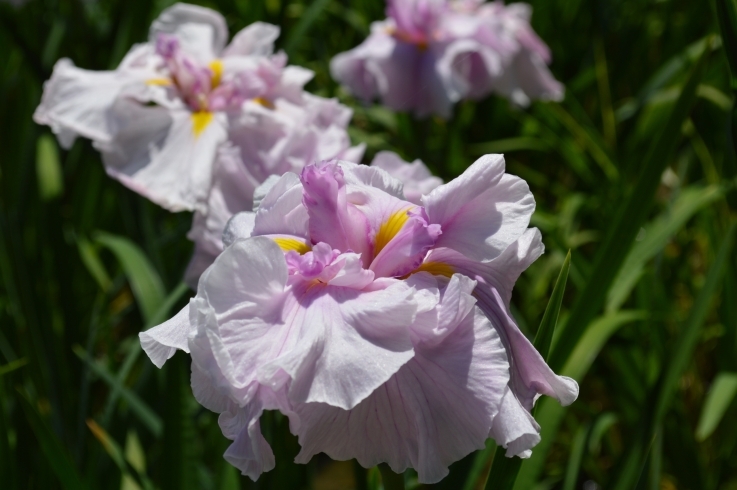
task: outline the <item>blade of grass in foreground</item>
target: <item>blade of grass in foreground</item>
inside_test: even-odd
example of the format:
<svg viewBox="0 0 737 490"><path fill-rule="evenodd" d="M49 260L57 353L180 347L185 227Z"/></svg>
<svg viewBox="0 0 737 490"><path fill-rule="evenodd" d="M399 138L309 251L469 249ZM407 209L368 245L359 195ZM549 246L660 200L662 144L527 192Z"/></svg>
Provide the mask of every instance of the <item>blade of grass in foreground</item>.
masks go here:
<svg viewBox="0 0 737 490"><path fill-rule="evenodd" d="M707 316L713 297L716 292L729 257L736 225L733 222L722 241L716 258L709 270L706 280L693 305L676 345L663 369L659 380L647 400L641 421L630 444L626 445L627 449L619 465L619 471L615 472L616 484L611 487L617 490L627 490L635 487L642 471L646 458L647 452L654 435L654 431L661 423L670 406L677 389L681 377L692 359L693 352L699 339L701 328Z"/></svg>
<svg viewBox="0 0 737 490"><path fill-rule="evenodd" d="M571 254L569 250L562 266L533 344L543 358L547 358L560 310L570 268ZM501 446L497 446L486 484L486 490L512 490L523 460L518 457L506 458L506 449Z"/></svg>
<svg viewBox="0 0 737 490"><path fill-rule="evenodd" d="M647 318L647 313L640 311L619 311L601 317L592 323L591 327L581 339L562 370L561 375L570 377L579 382L583 380L589 369L603 347L607 342L620 328L629 323ZM541 441L534 449L531 457L523 462L519 477L515 485L515 490L526 490L533 487L538 477L541 473L548 453L555 439L558 428L567 410L554 400L548 398L544 398L539 401L539 408L536 408L536 419L541 427Z"/></svg>
<svg viewBox="0 0 737 490"><path fill-rule="evenodd" d="M687 82L684 86L663 130L654 143L644 160L637 184L615 217L606 238L597 253L592 269L589 287L584 288L573 307L570 316L550 357L549 363L555 372L562 368L571 352L603 305L607 293L628 253L641 226L647 217L662 174L670 162L671 157L680 139L680 130L696 99L696 90L703 75L710 51L706 50L691 72Z"/></svg>

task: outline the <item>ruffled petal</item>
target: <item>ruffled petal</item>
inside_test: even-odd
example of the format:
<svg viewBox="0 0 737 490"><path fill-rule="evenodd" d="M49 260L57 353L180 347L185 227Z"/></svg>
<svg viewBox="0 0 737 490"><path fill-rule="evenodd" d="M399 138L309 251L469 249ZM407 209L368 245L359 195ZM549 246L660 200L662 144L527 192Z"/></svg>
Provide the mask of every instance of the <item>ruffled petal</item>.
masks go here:
<svg viewBox="0 0 737 490"><path fill-rule="evenodd" d="M540 427L528 411L523 408L510 388L505 388L499 412L494 418L489 436L500 446L505 448L507 457L517 456L523 458L530 457L532 448L540 442Z"/></svg>
<svg viewBox="0 0 737 490"><path fill-rule="evenodd" d="M444 51L437 64L438 73L451 100L456 101L463 99L478 99L487 95L492 90L492 81L500 74L502 61L497 53L473 39L462 39L451 43Z"/></svg>
<svg viewBox="0 0 737 490"><path fill-rule="evenodd" d="M223 57L234 56L268 56L272 54L274 49L274 43L280 34L280 28L274 25L262 22L255 22L236 33L232 40L222 53Z"/></svg>
<svg viewBox="0 0 737 490"><path fill-rule="evenodd" d="M149 42L155 45L159 34L172 34L176 36L187 54L194 56L201 62L207 63L220 54L223 50L228 39L228 29L224 18L217 12L207 8L189 4L177 3L163 11L152 24L149 33Z"/></svg>
<svg viewBox="0 0 737 490"><path fill-rule="evenodd" d="M188 304L173 317L169 320L146 331L139 333L139 338L143 349L155 365L159 368L163 366L165 362L173 356L177 349L189 353L188 340L189 335L194 331L189 317L190 313L190 305Z"/></svg>
<svg viewBox="0 0 737 490"><path fill-rule="evenodd" d="M226 143L218 151L212 175L212 180L205 208L194 213L192 228L186 236L195 243L195 249L185 274L185 279L194 289L201 274L223 250L222 236L229 219L235 214L251 210L254 192L258 183L250 173L247 167L241 160L238 149Z"/></svg>
<svg viewBox="0 0 737 490"><path fill-rule="evenodd" d="M367 292L341 287L307 287L295 290L292 302L284 308L294 311L289 327L298 331L291 334L283 354L261 368L259 378L261 382L276 391L281 384L290 380L289 397L293 404L316 402L349 409L354 407L397 372L414 354L407 326L412 324L417 307L412 300L413 289L401 282L396 281L385 289ZM280 373L288 374L288 379L283 378Z"/></svg>
<svg viewBox="0 0 737 490"><path fill-rule="evenodd" d="M428 224L427 216L421 208L403 211L404 217L400 212L394 220L406 219L405 223L399 230L386 244L380 243L382 236L383 227L377 234L374 252L376 255L369 268L379 277L401 277L417 268L422 262L428 250L432 248L441 233L440 226L436 224ZM379 252L379 245L384 245Z"/></svg>
<svg viewBox="0 0 737 490"><path fill-rule="evenodd" d="M470 312L441 344L431 348L417 347L416 356L388 381L352 410L345 410L323 404L310 403L296 408L301 424L297 432L302 449L296 459L297 463L304 463L321 451L338 460L354 459L367 468L386 461L396 473L410 467L417 469L420 483L435 483L448 474L448 466L473 451L483 447L499 408L508 378L508 366L505 350L497 333L480 312Z"/></svg>
<svg viewBox="0 0 737 490"><path fill-rule="evenodd" d="M110 112L118 129L114 139L108 143L95 144L102 152L107 172L128 187L170 211L204 209L210 187L214 162L218 148L227 138L224 113L191 113L185 110L169 111L159 107L146 107L128 99L118 99Z"/></svg>
<svg viewBox="0 0 737 490"><path fill-rule="evenodd" d="M260 418L263 409L257 400L243 408L231 403L230 409L220 414L219 423L225 436L234 441L228 448L224 454L224 459L240 470L242 474L256 481L261 473L272 470L275 466L275 457L268 443L262 434L260 427Z"/></svg>
<svg viewBox="0 0 737 490"><path fill-rule="evenodd" d="M252 235L286 234L304 238L309 237L308 226L308 211L302 204L303 196L303 188L298 176L292 173L287 173L281 176L260 202L255 218L255 222Z"/></svg>
<svg viewBox="0 0 737 490"><path fill-rule="evenodd" d="M535 201L525 181L517 177L504 173L504 160L502 155L486 155L478 160L458 178L437 188L422 199L431 222L440 224L444 233L437 242L437 247L446 247L451 248L476 261L491 261L525 232L535 207Z"/></svg>
<svg viewBox="0 0 737 490"><path fill-rule="evenodd" d="M399 157L396 153L388 151L378 152L371 163L371 167L380 168L399 181L403 184L403 196L396 196L418 205L420 204L422 195L427 194L444 182L438 177L433 176L421 160L416 160L411 163L406 162Z"/></svg>
<svg viewBox="0 0 737 490"><path fill-rule="evenodd" d="M79 135L97 141L110 141L115 135L115 126L109 117L108 112L125 85L131 82L131 77L114 71L95 71L85 70L75 67L71 60L65 58L56 62L51 78L45 83L41 102L32 117L37 123L50 126L53 132L58 135L63 147L70 148L76 136Z"/></svg>
<svg viewBox="0 0 737 490"><path fill-rule="evenodd" d="M371 100L384 91L388 90L388 82L382 71L381 66L382 61L390 57L395 45L394 39L378 28L376 33L371 35L361 44L352 50L337 55L331 60L330 67L331 74L333 78L344 85L356 96L365 100Z"/></svg>
<svg viewBox="0 0 737 490"><path fill-rule="evenodd" d="M347 202L344 174L338 162L324 162L305 167L300 177L304 191L303 198L303 203L307 210L309 218L309 235L313 243L324 242L341 251L353 251L357 253L365 253L369 248L367 237L368 226L362 213Z"/></svg>
<svg viewBox="0 0 737 490"><path fill-rule="evenodd" d="M578 385L574 380L554 373L524 334L520 330L509 311L509 303L513 286L522 271L541 255L544 249L538 229L530 229L511 245L496 259L487 263L479 263L469 259L452 250L445 249L433 250L427 257L428 262L446 264L455 272L465 275L478 281L474 293L480 307L499 331L510 352L511 378L511 386L516 396L525 408L530 411L538 395L543 394L554 397L563 405L571 404L578 396Z"/></svg>

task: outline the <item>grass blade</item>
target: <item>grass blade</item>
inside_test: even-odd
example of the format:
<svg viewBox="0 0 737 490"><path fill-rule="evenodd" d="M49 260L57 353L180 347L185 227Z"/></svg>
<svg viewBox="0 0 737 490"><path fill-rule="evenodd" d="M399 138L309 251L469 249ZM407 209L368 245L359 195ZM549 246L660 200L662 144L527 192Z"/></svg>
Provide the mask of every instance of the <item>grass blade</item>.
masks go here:
<svg viewBox="0 0 737 490"><path fill-rule="evenodd" d="M644 160L642 172L634 189L630 194L614 219L608 235L597 253L590 276L595 282L583 290L572 310L569 318L551 355L549 362L554 371L560 369L565 363L567 358L603 305L607 293L630 249L639 230L649 211L662 174L667 166L680 138L680 130L690 111L696 98L696 90L704 72L710 52L707 50L694 67L665 126Z"/></svg>
<svg viewBox="0 0 737 490"><path fill-rule="evenodd" d="M575 490L579 472L583 458L585 453L587 437L589 433L589 426L583 426L578 429L575 435L566 469L563 486L563 490Z"/></svg>
<svg viewBox="0 0 737 490"><path fill-rule="evenodd" d="M106 291L111 287L112 282L94 246L86 238L79 238L77 241L77 246L80 257L84 265L100 287L102 291Z"/></svg>
<svg viewBox="0 0 737 490"><path fill-rule="evenodd" d="M131 409L138 417L143 424L157 437L162 434L163 423L160 417L144 402L138 396L138 395L126 387L99 362L93 359L84 349L76 345L73 349L75 354L89 366L91 370L111 387L111 389L115 389L128 403Z"/></svg>
<svg viewBox="0 0 737 490"><path fill-rule="evenodd" d="M560 310L570 268L571 258L571 251L569 250L563 263L539 328L535 337L533 344L544 359L547 359L552 341Z"/></svg>
<svg viewBox="0 0 737 490"><path fill-rule="evenodd" d="M153 486L146 476L142 474L126 460L123 451L117 442L100 426L94 420L88 419L87 425L94 436L101 444L106 452L111 458L121 472L124 478L133 479L139 486L145 490L152 490Z"/></svg>
<svg viewBox="0 0 737 490"><path fill-rule="evenodd" d="M581 339L560 374L571 377L579 382L583 380L593 362L609 339L623 326L629 323L646 318L647 313L639 311L621 311L601 317L594 322ZM538 477L541 473L548 453L552 445L566 410L553 400L543 399L536 411L536 418L541 427L541 441L534 449L531 457L524 461L520 473L520 477L515 485L515 490L526 490L533 487Z"/></svg>
<svg viewBox="0 0 737 490"><path fill-rule="evenodd" d="M385 462L377 466L381 474L381 478L384 490L404 490L405 487L403 474L398 474L393 471Z"/></svg>
<svg viewBox="0 0 737 490"><path fill-rule="evenodd" d="M63 488L69 490L77 490L87 488L72 461L67 451L54 433L50 430L25 394L19 391L20 395L21 405L25 413L27 419L49 464L59 480Z"/></svg>
<svg viewBox="0 0 737 490"><path fill-rule="evenodd" d="M710 186L705 188L693 187L683 190L671 209L644 228L645 232L644 239L636 243L631 249L617 275L607 295L606 307L607 313L617 310L627 298L642 274L645 264L662 250L677 231L699 210L713 202L724 194L723 188L716 186Z"/></svg>
<svg viewBox="0 0 737 490"><path fill-rule="evenodd" d="M64 181L56 142L52 136L48 134L44 134L38 137L36 159L36 169L38 184L39 195L43 201L49 201L57 197L63 193Z"/></svg>
<svg viewBox="0 0 737 490"><path fill-rule="evenodd" d="M287 38L284 49L291 56L293 55L293 51L303 39L308 32L313 23L314 23L326 7L330 4L331 0L316 0L311 3L302 16L297 24L292 31L291 35Z"/></svg>
<svg viewBox="0 0 737 490"><path fill-rule="evenodd" d="M477 453L470 471L469 470L463 490L475 490L478 486L479 480L496 449L496 445L492 439L487 439L485 448Z"/></svg>
<svg viewBox="0 0 737 490"><path fill-rule="evenodd" d="M123 386L131 370L142 351L140 343L136 341L131 343L128 351L120 369L115 376L116 380L115 384L110 392L102 419L103 423L107 423L112 416L115 405L120 394L118 387ZM170 293L144 328L146 330L164 321L174 306L181 298L185 294L189 291L189 287L182 282Z"/></svg>
<svg viewBox="0 0 737 490"><path fill-rule="evenodd" d="M120 263L127 277L142 314L147 323L151 320L164 300L165 296L165 290L161 278L140 248L128 239L103 232L97 232L94 237L95 241L109 249L116 257Z"/></svg>
<svg viewBox="0 0 737 490"><path fill-rule="evenodd" d="M719 424L727 409L731 402L737 394L737 373L730 373L724 372L718 374L714 381L705 401L702 410L696 431L696 441L702 441L709 437Z"/></svg>
<svg viewBox="0 0 737 490"><path fill-rule="evenodd" d="M180 353L169 360L164 371L166 379L164 415L165 424L164 429L163 445L167 449L162 456L162 490L184 490L197 488L195 476L196 463L194 459L194 430L190 404L192 398L189 380L189 357Z"/></svg>
<svg viewBox="0 0 737 490"><path fill-rule="evenodd" d="M662 372L659 380L648 398L640 424L634 434L634 442L628 445L629 449L625 454L619 466L618 477L612 488L623 490L634 488L641 474L648 450L653 438L655 428L660 425L670 405L678 387L678 382L690 362L700 334L701 328L709 311L709 307L716 292L729 257L736 225L733 222L722 241L716 258L709 270L706 280L693 305L677 343Z"/></svg>
<svg viewBox="0 0 737 490"><path fill-rule="evenodd" d="M560 271L533 344L545 360L547 358L560 311L571 262L571 254L569 250ZM506 449L499 445L495 452L486 485L486 490L510 490L514 487L516 479L523 461L520 457L514 457L510 458L506 457Z"/></svg>
<svg viewBox="0 0 737 490"><path fill-rule="evenodd" d="M732 75L732 86L733 90L737 90L737 1L733 0L716 0L717 16L720 28L722 42Z"/></svg>

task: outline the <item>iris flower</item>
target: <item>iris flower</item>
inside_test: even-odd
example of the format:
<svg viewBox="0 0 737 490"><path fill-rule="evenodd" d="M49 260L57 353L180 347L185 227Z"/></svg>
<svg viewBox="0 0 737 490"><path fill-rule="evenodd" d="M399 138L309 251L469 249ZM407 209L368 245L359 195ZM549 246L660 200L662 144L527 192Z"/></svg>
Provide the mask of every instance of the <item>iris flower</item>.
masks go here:
<svg viewBox="0 0 737 490"><path fill-rule="evenodd" d="M517 326L509 311L512 289L520 273L544 251L539 231L528 226L535 202L524 180L506 173L502 155L488 155L475 162L459 178L433 189L416 204L405 199L401 183L379 168L332 160L306 166L299 175L290 172L263 185L256 211L234 215L224 233L225 249L200 279L196 297L172 319L140 335L142 347L159 368L178 348L192 355L192 389L199 403L218 413L222 433L233 442L224 457L252 479L275 467L274 455L260 431L259 419L264 410L278 410L287 416L302 448L295 461L304 463L320 451L339 461L354 458L366 468L386 461L395 472L416 468L420 482L433 483L447 475L449 465L483 446L488 436L507 449L507 456L527 457L540 439L539 427L529 412L539 394L550 395L566 405L576 400L579 386L571 379L555 375Z"/></svg>
<svg viewBox="0 0 737 490"><path fill-rule="evenodd" d="M506 96L518 105L528 105L531 99L560 100L563 96L563 87L551 74L547 67L550 62L550 51L543 41L535 34L529 23L531 12L529 5L517 3L506 6L501 1L486 3L481 0L388 0L387 20L372 23L370 36L356 48L338 55L331 62L332 76L359 98L366 100L380 98L383 104L394 110L415 112L419 117L434 114L448 118L454 103L464 99L478 100L493 92Z"/></svg>
<svg viewBox="0 0 737 490"><path fill-rule="evenodd" d="M251 210L254 189L270 175L299 170L308 162L332 158L360 161L364 147L351 147L346 128L353 112L333 99L327 99L304 92L303 86L314 76L310 70L288 65L285 53L273 53L273 44L279 34L278 26L257 22L238 32L227 46L228 31L224 18L214 10L187 4L177 4L163 11L151 26L148 42L134 46L114 71L91 71L78 68L68 59L58 61L33 118L39 123L50 126L64 147L69 148L77 136L89 138L101 153L107 173L131 189L170 211L195 211L191 237L195 242L195 254L186 275L193 284L222 248L220 237L227 219L236 212Z"/></svg>

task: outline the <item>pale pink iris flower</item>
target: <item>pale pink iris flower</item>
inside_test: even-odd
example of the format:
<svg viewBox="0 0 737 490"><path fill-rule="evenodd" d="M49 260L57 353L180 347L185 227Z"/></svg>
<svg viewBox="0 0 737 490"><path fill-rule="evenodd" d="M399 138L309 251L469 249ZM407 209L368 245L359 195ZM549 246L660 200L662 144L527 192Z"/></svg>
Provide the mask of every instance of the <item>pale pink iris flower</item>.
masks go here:
<svg viewBox="0 0 737 490"><path fill-rule="evenodd" d="M195 251L186 271L185 280L195 290L201 274L223 250L222 235L227 221L236 213L251 210L255 198L256 204L263 196L250 191L259 182L277 178L287 171L298 172L307 164L306 157L314 154L313 162L328 159L335 155L345 161L360 162L364 149L363 145L346 148L347 138L344 131L331 127L320 128L318 115L328 112L327 122L338 118L334 112L341 112L347 123L351 116L350 111L335 101L305 94L313 99L320 109L295 114L291 124L285 119L284 124L289 126L293 132L286 145L268 140L270 136L278 140L281 133L269 131L268 123L262 118L254 117L250 129L241 134L251 136L246 144L241 145L240 152L250 152L249 162L261 162L259 167L241 165L236 151L223 149L217 164L208 202L207 213L196 212L188 237L195 242ZM376 154L371 164L383 169L403 184L406 199L418 205L420 197L442 183L441 179L432 175L422 161L416 160L411 163L406 162L393 152L383 151ZM305 140L322 141L315 153L302 153L300 143ZM311 126L303 117L311 117L317 119ZM290 158L290 152L301 153L298 158ZM268 189L268 184L262 190Z"/></svg>
<svg viewBox="0 0 737 490"><path fill-rule="evenodd" d="M370 36L360 46L336 56L331 63L332 76L356 96L365 100L380 99L383 104L394 110L414 112L418 117L433 114L449 117L453 104L461 100L478 100L494 92L509 98L518 105L528 105L532 99L562 100L564 89L547 68L551 58L549 49L529 25L531 10L527 4L516 3L506 6L500 1L485 3L481 0L388 0L387 20L372 23Z"/></svg>
<svg viewBox="0 0 737 490"><path fill-rule="evenodd" d="M353 112L338 102L306 93L303 88L314 72L297 66L288 66L285 53L273 53L273 44L279 34L278 26L257 22L238 32L227 46L228 30L224 18L214 10L187 4L176 4L162 12L150 27L149 42L134 46L114 71L93 71L77 68L68 58L57 62L33 119L51 127L64 147L69 148L77 136L89 138L101 153L107 173L131 189L170 211L195 211L191 240L195 240L195 254L186 275L193 284L222 248L220 238L227 219L235 213L252 209L253 191L270 175L299 170L307 163L325 159L361 160L363 146L352 147L346 129Z"/></svg>
<svg viewBox="0 0 737 490"><path fill-rule="evenodd" d="M502 155L486 155L473 164L460 177L425 194L417 204L406 199L400 182L379 168L338 161L322 162L268 181L259 191L256 210L232 217L223 236L227 247L200 279L196 297L171 320L140 335L143 348L159 368L178 349L191 353L193 395L206 407L221 414L219 420L224 435L233 441L224 457L252 479L275 467L274 455L260 431L259 419L264 410L278 410L289 417L291 431L297 435L302 449L295 461L303 464L320 451L339 461L354 458L366 468L386 461L395 472L416 468L420 482L431 483L444 478L451 463L482 447L489 436L507 450L507 456L528 457L540 438L539 427L530 413L539 394L551 395L565 405L572 403L579 392L575 380L555 375L517 326L509 311L512 289L520 273L544 251L539 230L527 227L535 204L526 182L506 173Z"/></svg>

